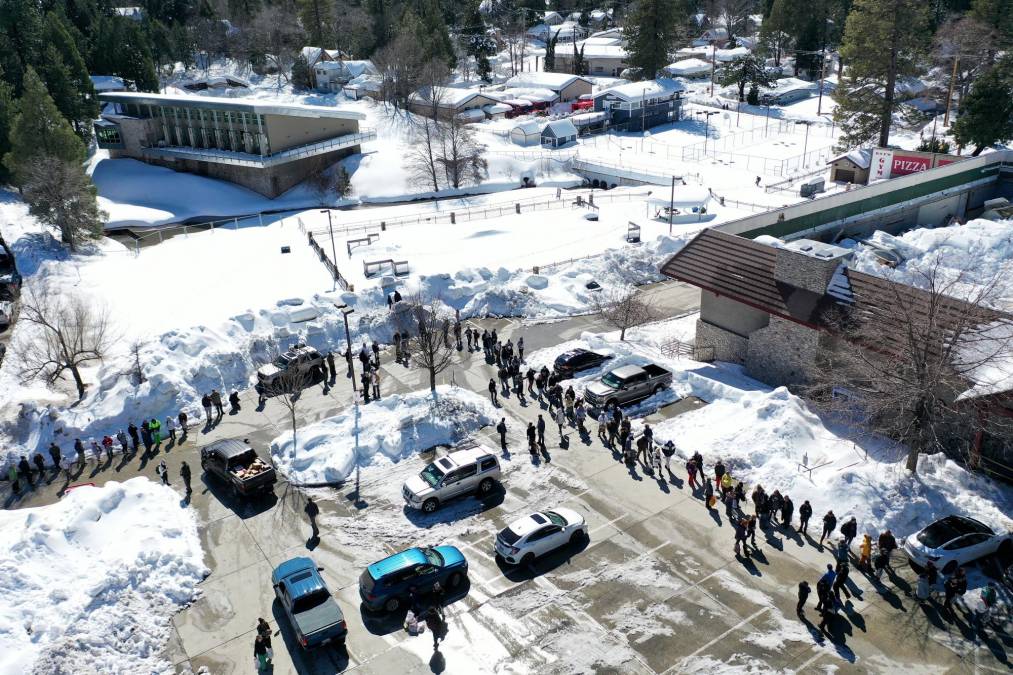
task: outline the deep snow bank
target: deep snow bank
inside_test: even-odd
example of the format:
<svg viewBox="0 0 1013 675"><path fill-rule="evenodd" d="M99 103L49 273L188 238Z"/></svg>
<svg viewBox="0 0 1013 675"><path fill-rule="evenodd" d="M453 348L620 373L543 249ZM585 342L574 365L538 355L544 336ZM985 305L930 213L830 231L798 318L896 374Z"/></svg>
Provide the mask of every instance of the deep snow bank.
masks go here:
<svg viewBox="0 0 1013 675"><path fill-rule="evenodd" d="M291 481L302 484L320 484L345 480L357 466L369 465L377 454L396 461L437 445L455 443L478 429L495 422L497 412L487 398L459 387L439 386L435 393L424 391L382 398L367 405L354 406L333 417L299 429L294 442L290 431L272 440L271 449L275 464Z"/></svg>
<svg viewBox="0 0 1013 675"><path fill-rule="evenodd" d="M178 494L143 477L121 483L111 482L100 488L78 488L55 504L46 507L0 512L0 594L5 599L0 607L0 673L100 672L105 673L151 673L172 671L159 657L169 636L169 620L172 614L195 597L196 585L207 575L193 511L180 507Z"/></svg>

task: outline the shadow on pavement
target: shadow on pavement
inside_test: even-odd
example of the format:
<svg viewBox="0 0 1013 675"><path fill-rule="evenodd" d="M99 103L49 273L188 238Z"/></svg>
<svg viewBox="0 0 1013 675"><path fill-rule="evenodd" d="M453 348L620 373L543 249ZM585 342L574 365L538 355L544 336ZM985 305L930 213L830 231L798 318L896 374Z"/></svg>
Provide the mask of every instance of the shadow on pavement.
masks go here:
<svg viewBox="0 0 1013 675"><path fill-rule="evenodd" d="M587 536L576 542L572 542L556 550L537 559L530 565L508 565L498 554L494 560L506 579L515 583L530 580L554 570L564 564L569 564L571 558L585 550L591 541Z"/></svg>
<svg viewBox="0 0 1013 675"><path fill-rule="evenodd" d="M379 636L388 635L404 629L404 621L409 607L405 606L395 612L373 611L367 609L361 602L359 607L362 624L371 634ZM471 586L470 579L465 577L464 581L455 589L446 593L441 602L442 606L446 607L465 598L470 591ZM432 604L432 595L428 594L419 596L419 604L424 607L427 603Z"/></svg>

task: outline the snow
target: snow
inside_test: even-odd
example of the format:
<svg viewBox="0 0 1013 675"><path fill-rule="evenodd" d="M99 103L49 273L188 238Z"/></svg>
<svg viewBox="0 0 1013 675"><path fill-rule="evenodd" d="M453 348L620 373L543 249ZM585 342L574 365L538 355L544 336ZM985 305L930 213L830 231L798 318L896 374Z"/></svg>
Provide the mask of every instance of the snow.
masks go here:
<svg viewBox="0 0 1013 675"><path fill-rule="evenodd" d="M661 78L650 81L636 82L616 86L597 92L595 98L605 95L611 95L629 102L637 102L642 100L656 98L660 96L666 96L685 91L685 87L680 83L674 80L665 78Z"/></svg>
<svg viewBox="0 0 1013 675"><path fill-rule="evenodd" d="M711 64L703 59L693 58L689 58L674 62L665 67L665 70L673 76L677 76L686 77L710 72L712 68Z"/></svg>
<svg viewBox="0 0 1013 675"><path fill-rule="evenodd" d="M356 466L367 466L377 454L395 462L439 445L449 445L461 440L480 428L495 423L498 413L487 398L459 387L439 386L434 394L427 391L387 397L363 406L355 406L335 416L299 429L294 443L291 432L280 435L271 442L271 450L275 465L291 482L310 485L341 482L348 478Z"/></svg>
<svg viewBox="0 0 1013 675"><path fill-rule="evenodd" d="M141 477L122 482L111 482L100 488L84 487L73 490L59 502L49 506L0 512L0 591L5 599L0 609L0 673L55 672L161 673L173 671L160 655L169 637L171 615L196 597L198 583L207 575L193 511L181 507L176 492Z"/></svg>
<svg viewBox="0 0 1013 675"><path fill-rule="evenodd" d="M527 87L534 88L550 89L558 92L578 80L584 80L579 76L562 73L542 72L531 72L521 73L508 79L505 83L506 87L517 88L523 88Z"/></svg>

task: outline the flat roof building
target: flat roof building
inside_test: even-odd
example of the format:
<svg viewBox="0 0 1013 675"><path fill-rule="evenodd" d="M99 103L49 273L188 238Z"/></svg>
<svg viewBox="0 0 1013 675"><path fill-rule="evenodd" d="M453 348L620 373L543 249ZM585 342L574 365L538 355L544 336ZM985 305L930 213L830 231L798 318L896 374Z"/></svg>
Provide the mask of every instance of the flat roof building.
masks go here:
<svg viewBox="0 0 1013 675"><path fill-rule="evenodd" d="M99 148L109 149L111 158L129 157L179 170L231 181L273 198L343 157L360 152L361 143L375 139L374 131L361 129L358 123L366 117L358 112L321 106L295 105L221 98L124 92L100 93L99 98L105 105L101 118L94 125Z"/></svg>

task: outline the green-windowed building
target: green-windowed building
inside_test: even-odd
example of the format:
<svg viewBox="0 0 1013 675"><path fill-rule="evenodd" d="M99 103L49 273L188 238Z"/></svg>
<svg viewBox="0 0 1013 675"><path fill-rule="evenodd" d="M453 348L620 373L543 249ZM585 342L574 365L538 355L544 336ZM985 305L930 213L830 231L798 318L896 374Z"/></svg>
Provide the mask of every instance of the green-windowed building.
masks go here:
<svg viewBox="0 0 1013 675"><path fill-rule="evenodd" d="M270 197L275 197L344 156L360 152L362 142L375 139L375 133L358 125L366 116L357 112L324 106L290 105L237 99L127 92L113 92L98 95L105 106L101 117L94 125L99 148L109 149L111 158L126 157L237 183Z"/></svg>

